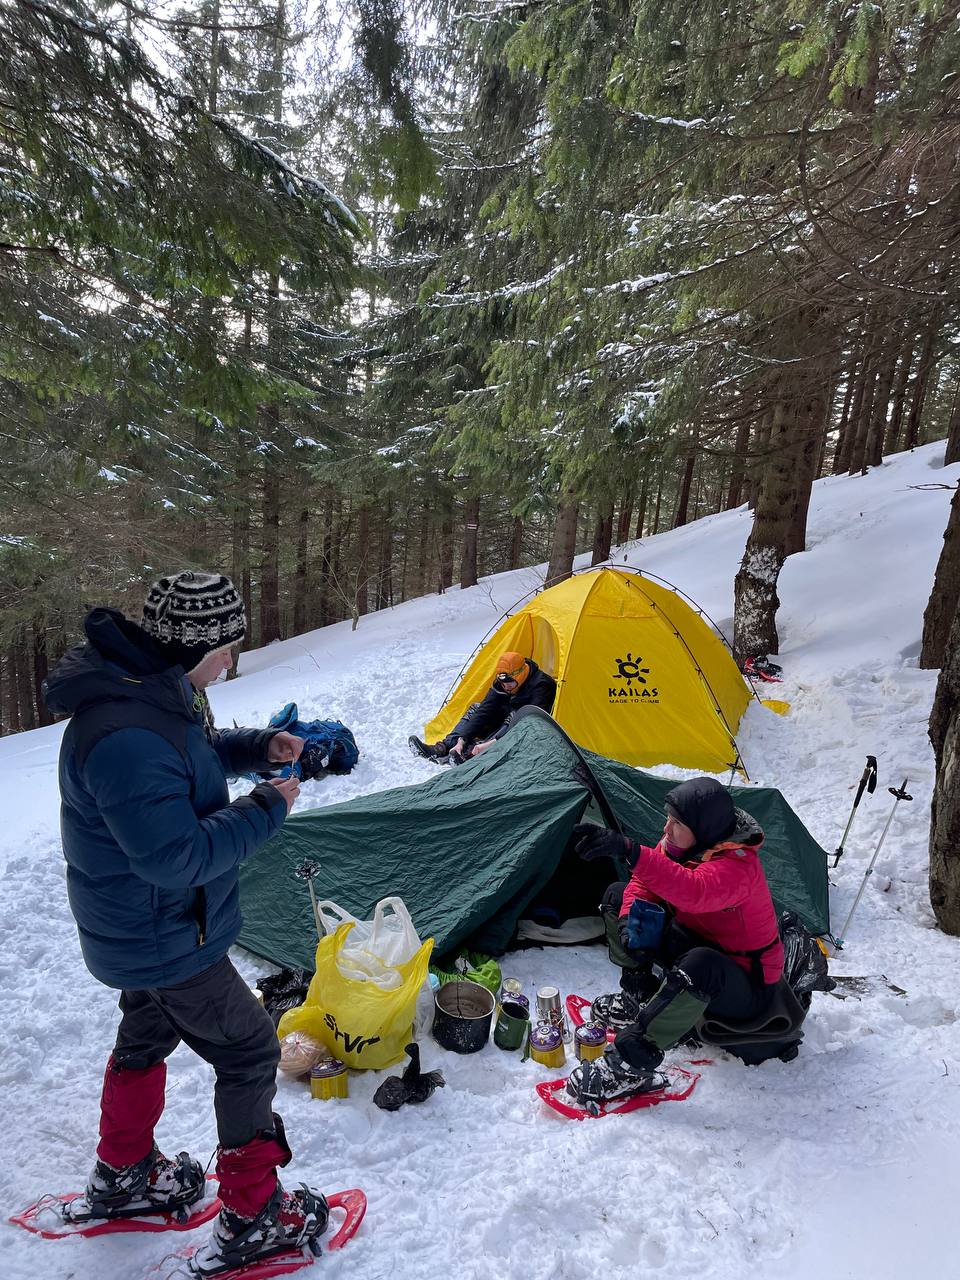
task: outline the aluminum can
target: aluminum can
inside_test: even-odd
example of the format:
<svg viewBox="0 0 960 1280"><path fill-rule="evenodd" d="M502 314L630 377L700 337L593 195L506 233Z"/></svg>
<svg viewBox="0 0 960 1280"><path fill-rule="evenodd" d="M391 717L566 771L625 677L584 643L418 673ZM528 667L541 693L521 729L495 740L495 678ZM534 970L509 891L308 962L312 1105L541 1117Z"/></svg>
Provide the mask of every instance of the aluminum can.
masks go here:
<svg viewBox="0 0 960 1280"><path fill-rule="evenodd" d="M603 1024L596 1022L587 1022L578 1027L575 1032L574 1041L576 1058L581 1061L592 1061L602 1056L607 1042L606 1028Z"/></svg>
<svg viewBox="0 0 960 1280"><path fill-rule="evenodd" d="M349 1094L349 1080L346 1066L342 1061L335 1059L328 1059L321 1062L311 1069L310 1078L311 1094L314 1099L328 1100L334 1098L346 1098Z"/></svg>
<svg viewBox="0 0 960 1280"><path fill-rule="evenodd" d="M565 1062L565 1052L560 1029L554 1024L548 1021L539 1023L531 1030L529 1043L530 1053L534 1060L548 1067L562 1067Z"/></svg>

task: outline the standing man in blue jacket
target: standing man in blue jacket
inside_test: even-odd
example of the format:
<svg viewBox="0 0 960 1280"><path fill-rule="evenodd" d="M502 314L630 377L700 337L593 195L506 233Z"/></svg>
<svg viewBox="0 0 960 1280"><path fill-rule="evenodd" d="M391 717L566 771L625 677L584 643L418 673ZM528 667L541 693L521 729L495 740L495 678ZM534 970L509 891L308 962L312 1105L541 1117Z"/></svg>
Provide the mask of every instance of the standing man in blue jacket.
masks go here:
<svg viewBox="0 0 960 1280"><path fill-rule="evenodd" d="M304 744L289 732L215 728L204 689L231 666L231 647L245 638L245 613L234 584L226 576L187 571L159 579L150 587L139 626L112 609L95 608L85 620L86 643L69 650L45 683L45 698L52 713L70 716L60 753L61 827L69 896L86 965L96 979L120 991L121 1021L104 1079L97 1163L72 1217L93 1219L180 1210L203 1196L204 1169L183 1151L174 1161L159 1153L152 1134L164 1106L165 1060L181 1040L213 1066L219 1143L217 1163L222 1208L210 1241L194 1260L199 1273L212 1275L309 1241L326 1226L327 1207L323 1197L307 1188L285 1193L275 1171L292 1158L280 1118L272 1112L279 1048L273 1022L233 967L227 953L241 930L237 869L280 829L298 795L298 777L263 783L231 802L226 777L296 761Z"/></svg>

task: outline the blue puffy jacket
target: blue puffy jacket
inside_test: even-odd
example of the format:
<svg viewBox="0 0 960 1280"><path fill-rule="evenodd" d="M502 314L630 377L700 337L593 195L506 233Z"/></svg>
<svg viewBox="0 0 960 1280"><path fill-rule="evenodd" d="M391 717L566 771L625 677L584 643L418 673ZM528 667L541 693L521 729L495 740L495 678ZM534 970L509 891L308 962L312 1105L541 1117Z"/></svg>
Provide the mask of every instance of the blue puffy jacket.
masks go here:
<svg viewBox="0 0 960 1280"><path fill-rule="evenodd" d="M269 767L265 756L273 732L244 729L205 733L202 712L181 666L169 667L158 644L115 610L95 609L84 623L89 643L70 649L45 682L44 695L51 712L73 716L62 741L59 768L62 846L67 865L68 893L87 967L104 985L130 989L166 987L186 980L220 961L241 931L237 868L281 827L288 811L282 795L266 782L231 804L225 776Z"/></svg>

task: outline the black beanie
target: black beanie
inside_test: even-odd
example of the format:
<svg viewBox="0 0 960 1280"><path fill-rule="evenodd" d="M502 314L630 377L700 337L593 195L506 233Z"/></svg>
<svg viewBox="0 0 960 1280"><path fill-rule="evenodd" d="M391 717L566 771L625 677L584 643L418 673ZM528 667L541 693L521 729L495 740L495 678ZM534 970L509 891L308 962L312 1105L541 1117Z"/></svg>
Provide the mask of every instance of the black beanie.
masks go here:
<svg viewBox="0 0 960 1280"><path fill-rule="evenodd" d="M210 653L225 646L241 642L245 634L245 615L242 601L231 579L223 575L191 571L182 572L159 579L152 584L143 607L141 628L155 639L169 657L172 665L181 664L186 672L191 670Z"/></svg>
<svg viewBox="0 0 960 1280"><path fill-rule="evenodd" d="M696 839L695 851L705 851L732 834L737 824L736 810L729 792L716 779L702 776L684 782L669 792L664 801L667 813L685 825L693 832Z"/></svg>

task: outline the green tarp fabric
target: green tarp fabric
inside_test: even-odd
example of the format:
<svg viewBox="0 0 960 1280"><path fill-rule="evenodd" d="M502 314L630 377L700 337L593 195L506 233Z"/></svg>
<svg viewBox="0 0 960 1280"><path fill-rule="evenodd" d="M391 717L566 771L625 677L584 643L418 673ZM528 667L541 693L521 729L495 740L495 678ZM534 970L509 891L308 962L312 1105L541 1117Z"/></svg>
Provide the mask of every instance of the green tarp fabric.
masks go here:
<svg viewBox="0 0 960 1280"><path fill-rule="evenodd" d="M245 921L240 944L276 964L313 968L316 932L307 885L294 874L306 859L321 865L314 884L318 899L331 898L360 918L369 918L378 899L392 894L404 898L421 938L433 937L438 956L466 942L474 949L496 953L507 949L524 909L554 877L567 848L572 827L583 815L600 820L580 755L548 715L521 718L498 743L468 765L444 770L423 784L382 792L294 816L268 845L241 870L241 902ZM826 857L777 790L731 787L735 802L754 816L767 834L761 857L778 907L793 909L814 933L828 932ZM663 832L663 796L677 783L583 752L591 774L602 789L626 834L653 845ZM581 914L594 914L598 896L591 890Z"/></svg>

